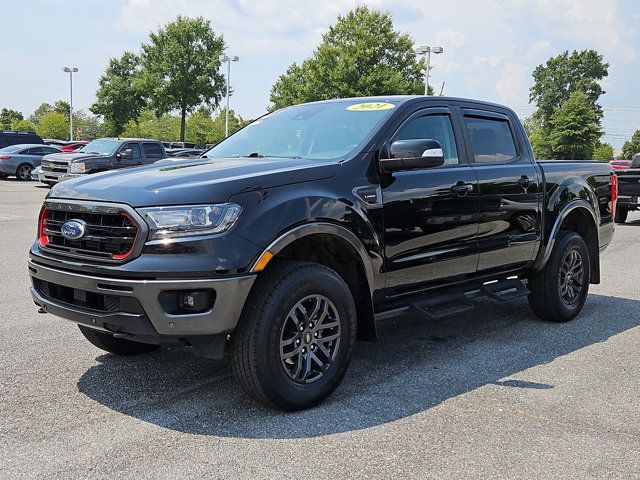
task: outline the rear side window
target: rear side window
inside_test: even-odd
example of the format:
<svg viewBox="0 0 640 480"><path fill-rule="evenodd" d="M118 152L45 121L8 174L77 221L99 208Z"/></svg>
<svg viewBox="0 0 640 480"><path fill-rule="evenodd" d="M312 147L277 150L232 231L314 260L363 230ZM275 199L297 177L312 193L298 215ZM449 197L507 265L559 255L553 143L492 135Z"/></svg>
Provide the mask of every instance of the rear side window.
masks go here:
<svg viewBox="0 0 640 480"><path fill-rule="evenodd" d="M513 159L517 156L516 148L513 136L507 120L502 120L490 118L465 117L465 122L469 132L473 150L475 162L480 163L496 163L507 162Z"/></svg>
<svg viewBox="0 0 640 480"><path fill-rule="evenodd" d="M155 143L143 143L143 147L145 154L146 158L161 158L163 157L162 150L159 144Z"/></svg>

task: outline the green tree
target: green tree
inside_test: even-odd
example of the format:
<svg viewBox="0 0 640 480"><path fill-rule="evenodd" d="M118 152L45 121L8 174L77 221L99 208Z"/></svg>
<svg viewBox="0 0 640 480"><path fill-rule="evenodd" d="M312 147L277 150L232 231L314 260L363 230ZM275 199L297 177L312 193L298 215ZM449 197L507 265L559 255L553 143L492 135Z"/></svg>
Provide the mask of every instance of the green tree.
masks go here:
<svg viewBox="0 0 640 480"><path fill-rule="evenodd" d="M69 102L63 100L59 100L54 103L54 104L51 111L62 114L69 118L70 109L70 105Z"/></svg>
<svg viewBox="0 0 640 480"><path fill-rule="evenodd" d="M634 134L632 135L631 139L624 143L622 150L622 155L624 159L631 159L636 153L640 153L640 130L636 130Z"/></svg>
<svg viewBox="0 0 640 480"><path fill-rule="evenodd" d="M141 71L136 85L148 98L151 106L159 116L177 109L180 113L180 140L184 141L187 114L200 105L205 105L216 108L225 90L225 79L219 71L221 55L225 47L223 37L216 35L209 21L201 17L191 18L178 16L176 20L167 24L157 32L150 34L150 44L142 44Z"/></svg>
<svg viewBox="0 0 640 480"><path fill-rule="evenodd" d="M171 141L177 139L180 133L180 117L169 115L163 115L158 117L151 111L147 110L142 112L138 119L127 122L121 136L128 137L153 138L154 139Z"/></svg>
<svg viewBox="0 0 640 480"><path fill-rule="evenodd" d="M83 110L74 111L73 117L74 139L81 140L91 140L99 137L102 131L101 128L101 123L98 117L88 114ZM81 131L80 135L76 135L77 130ZM111 134L107 134L108 137Z"/></svg>
<svg viewBox="0 0 640 480"><path fill-rule="evenodd" d="M408 35L394 30L391 14L372 10L365 6L360 6L343 16L338 16L337 21L323 37L323 41L308 59L300 65L293 63L273 85L270 97L273 109L310 101L343 97L402 94L421 94L424 90L423 80L425 68L424 61L415 57L413 39Z"/></svg>
<svg viewBox="0 0 640 480"><path fill-rule="evenodd" d="M190 115L186 123L186 132L185 137L187 141L194 142L203 147L208 143L216 143L215 126L209 110L204 108L200 108Z"/></svg>
<svg viewBox="0 0 640 480"><path fill-rule="evenodd" d="M38 125L42 117L49 112L53 111L53 106L48 103L42 103L33 113L28 119L31 122L36 125Z"/></svg>
<svg viewBox="0 0 640 480"><path fill-rule="evenodd" d="M569 97L552 115L549 121L550 127L549 142L554 155L557 159L592 159L596 143L602 134L598 121L598 114L590 98L583 92L577 91L572 93Z"/></svg>
<svg viewBox="0 0 640 480"><path fill-rule="evenodd" d="M5 129L10 129L13 121L18 120L23 120L23 114L20 112L12 109L4 108L0 111L0 128Z"/></svg>
<svg viewBox="0 0 640 480"><path fill-rule="evenodd" d="M598 142L595 149L593 153L593 159L603 161L610 161L614 159L614 149L610 144L606 143L602 143Z"/></svg>
<svg viewBox="0 0 640 480"><path fill-rule="evenodd" d="M52 111L44 115L41 119L36 131L41 137L67 140L69 139L69 121L68 117L61 113L55 112Z"/></svg>
<svg viewBox="0 0 640 480"><path fill-rule="evenodd" d="M146 102L140 90L136 85L135 79L140 69L139 65L140 59L136 54L127 51L119 58L111 58L105 72L99 79L99 85L96 95L96 101L90 108L91 112L104 118L110 135L117 136L122 133L128 121L137 119L145 106Z"/></svg>
<svg viewBox="0 0 640 480"><path fill-rule="evenodd" d="M583 92L596 111L598 124L602 117L602 111L597 102L600 96L605 92L599 83L607 76L609 64L604 62L603 56L594 50L584 50L580 52L575 51L570 54L566 51L559 55L551 58L544 65L540 65L533 71L534 84L530 90L530 102L536 103L543 125L547 127L555 111L568 100L573 92Z"/></svg>
<svg viewBox="0 0 640 480"><path fill-rule="evenodd" d="M11 123L11 130L20 131L32 131L32 132L36 131L36 125L35 125L31 122L27 120L13 120Z"/></svg>

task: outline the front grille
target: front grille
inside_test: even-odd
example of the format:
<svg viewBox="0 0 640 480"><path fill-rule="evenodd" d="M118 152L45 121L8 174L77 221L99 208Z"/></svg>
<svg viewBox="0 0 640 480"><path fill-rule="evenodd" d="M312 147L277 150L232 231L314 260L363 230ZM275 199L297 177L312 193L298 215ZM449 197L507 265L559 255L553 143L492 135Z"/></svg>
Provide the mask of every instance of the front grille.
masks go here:
<svg viewBox="0 0 640 480"><path fill-rule="evenodd" d="M38 293L48 299L55 300L66 304L72 306L80 307L99 312L104 312L111 313L116 312L137 313L135 314L143 313L143 309L137 299L131 297L108 295L65 286L42 280L37 278L33 278L34 287Z"/></svg>
<svg viewBox="0 0 640 480"><path fill-rule="evenodd" d="M42 250L50 254L97 260L107 262L120 262L130 257L134 250L138 236L139 227L129 214L123 210L114 207L102 208L83 205L61 204L45 204L40 219L40 245ZM63 224L74 219L84 226L84 234L78 239L70 239L64 236L61 231Z"/></svg>
<svg viewBox="0 0 640 480"><path fill-rule="evenodd" d="M68 173L69 168L69 164L66 162L54 162L48 161L50 162L43 162L41 165L41 169L45 172L64 173Z"/></svg>

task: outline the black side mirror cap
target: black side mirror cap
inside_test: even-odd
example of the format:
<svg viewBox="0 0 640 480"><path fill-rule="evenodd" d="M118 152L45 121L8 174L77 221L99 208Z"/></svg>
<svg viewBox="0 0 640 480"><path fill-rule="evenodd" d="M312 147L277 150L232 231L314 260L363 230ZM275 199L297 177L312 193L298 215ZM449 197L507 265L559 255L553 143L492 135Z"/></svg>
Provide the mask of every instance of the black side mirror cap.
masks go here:
<svg viewBox="0 0 640 480"><path fill-rule="evenodd" d="M380 167L383 172L389 172L413 169L430 168L436 167L444 165L444 154L441 146L438 141L431 139L412 139L408 140L397 140L392 143L389 149L389 154L390 158L380 160Z"/></svg>

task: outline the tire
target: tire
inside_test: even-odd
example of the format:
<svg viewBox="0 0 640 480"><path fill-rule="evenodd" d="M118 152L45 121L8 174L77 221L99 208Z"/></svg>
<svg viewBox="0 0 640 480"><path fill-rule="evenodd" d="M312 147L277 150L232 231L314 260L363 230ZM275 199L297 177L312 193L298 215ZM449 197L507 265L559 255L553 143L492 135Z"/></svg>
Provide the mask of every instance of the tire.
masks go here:
<svg viewBox="0 0 640 480"><path fill-rule="evenodd" d="M615 223L617 223L622 224L626 222L628 214L628 209L617 207L615 213L615 219L614 217Z"/></svg>
<svg viewBox="0 0 640 480"><path fill-rule="evenodd" d="M282 262L261 274L253 288L239 324L232 336L232 369L242 388L256 400L269 406L290 411L309 408L323 401L336 389L346 372L351 359L356 338L356 318L354 302L348 286L336 272L322 265L304 262ZM298 331L302 323L305 331Z"/></svg>
<svg viewBox="0 0 640 480"><path fill-rule="evenodd" d="M81 332L86 339L95 346L101 349L116 355L124 356L128 356L151 352L159 348L159 345L147 344L126 339L116 338L111 334L98 331L78 324L78 326Z"/></svg>
<svg viewBox="0 0 640 480"><path fill-rule="evenodd" d="M588 294L590 275L590 260L588 248L583 238L575 232L566 232L558 240L548 261L543 269L529 279L529 289L531 293L528 297L529 302L536 315L544 320L556 322L565 322L574 318L582 309ZM566 274L571 272L571 278Z"/></svg>
<svg viewBox="0 0 640 480"><path fill-rule="evenodd" d="M31 179L31 172L34 168L29 164L24 163L26 164L21 164L16 168L16 172L15 175L18 180L22 181L26 181Z"/></svg>

